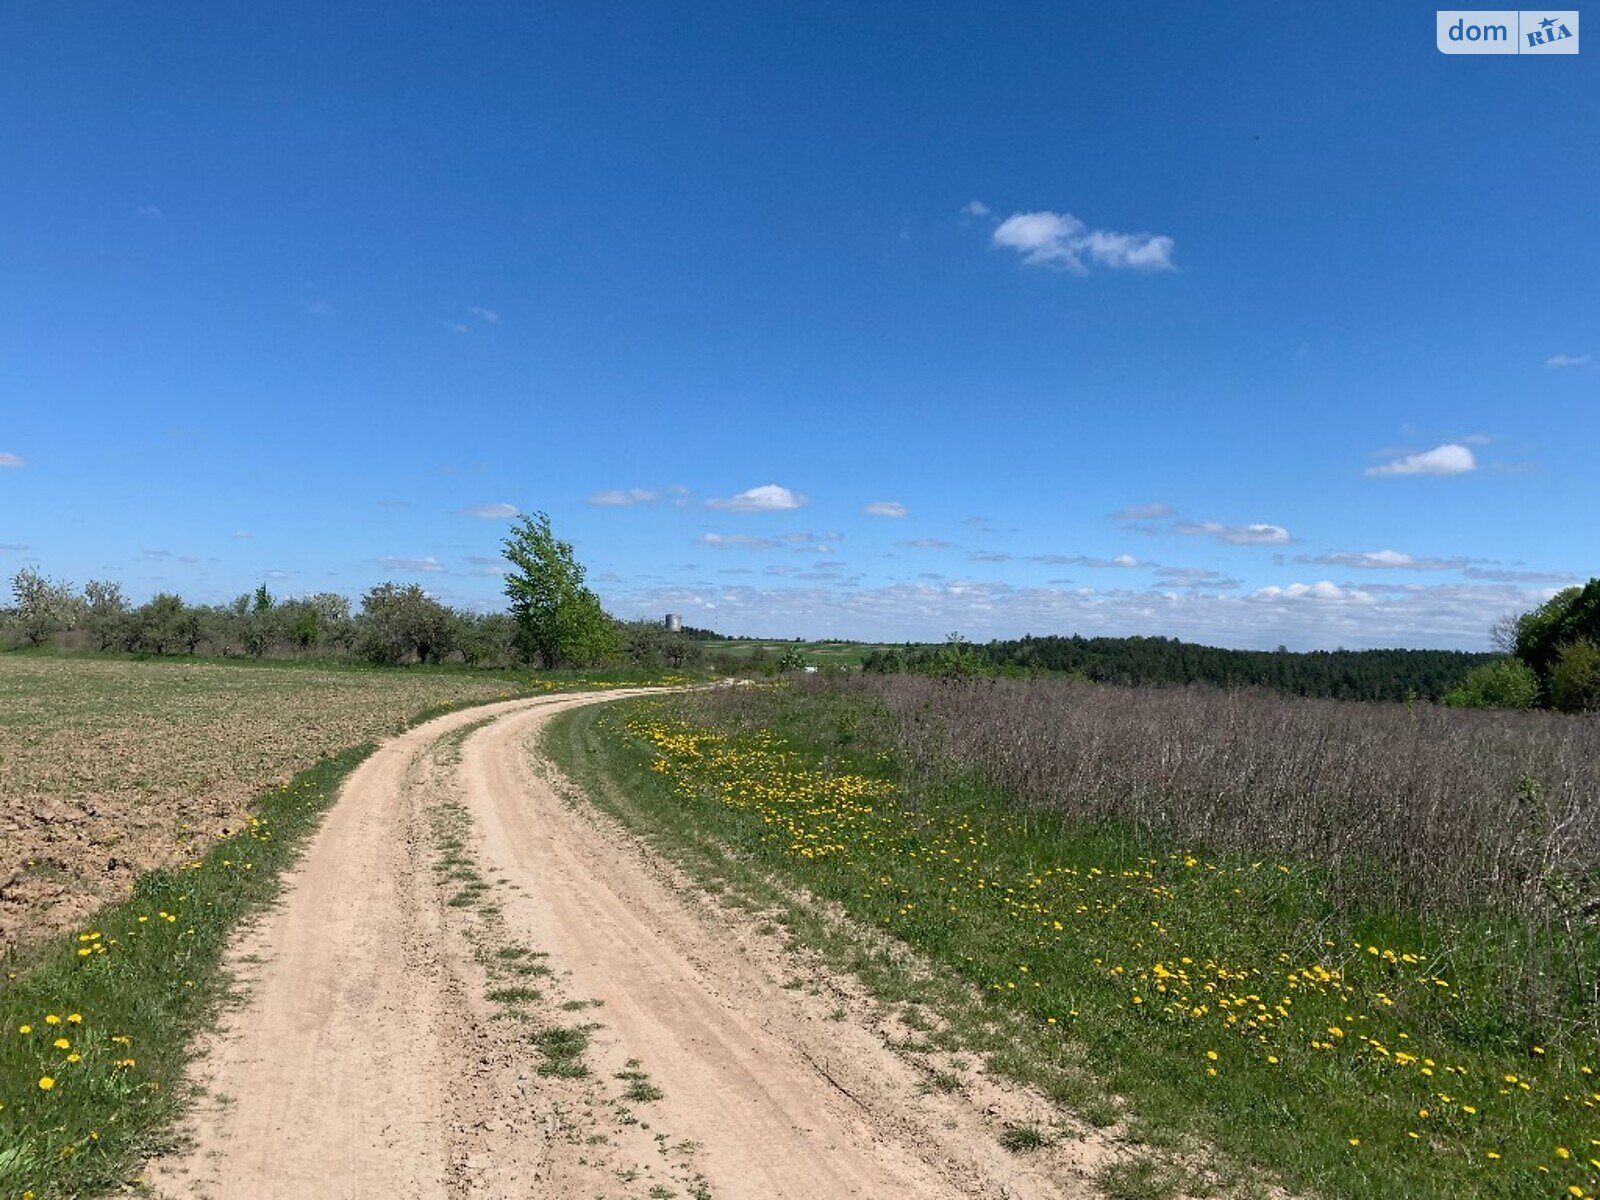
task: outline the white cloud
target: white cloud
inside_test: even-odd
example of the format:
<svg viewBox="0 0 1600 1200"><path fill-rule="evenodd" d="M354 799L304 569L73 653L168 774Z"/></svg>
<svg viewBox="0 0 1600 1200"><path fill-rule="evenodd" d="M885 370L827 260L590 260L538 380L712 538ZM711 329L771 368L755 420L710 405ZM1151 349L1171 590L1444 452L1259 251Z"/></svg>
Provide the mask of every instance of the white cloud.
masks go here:
<svg viewBox="0 0 1600 1200"><path fill-rule="evenodd" d="M724 499L713 498L706 501L708 507L730 511L751 512L793 510L801 507L808 501L805 497L777 484L768 484L751 488L732 497Z"/></svg>
<svg viewBox="0 0 1600 1200"><path fill-rule="evenodd" d="M1124 268L1157 271L1175 270L1172 260L1175 244L1171 237L1146 233L1131 234L1089 229L1085 223L1070 214L1041 211L1013 214L1000 223L991 237L994 245L1016 250L1027 264L1054 268L1087 275L1090 263L1112 269Z"/></svg>
<svg viewBox="0 0 1600 1200"><path fill-rule="evenodd" d="M1546 360L1546 366L1555 368L1586 365L1590 360L1589 354L1579 355L1556 354Z"/></svg>
<svg viewBox="0 0 1600 1200"><path fill-rule="evenodd" d="M321 317L330 317L336 315L337 309L327 299L315 298L304 303L304 310L312 316Z"/></svg>
<svg viewBox="0 0 1600 1200"><path fill-rule="evenodd" d="M1108 519L1116 521L1140 521L1160 519L1174 515L1172 507L1164 503L1130 505L1106 515Z"/></svg>
<svg viewBox="0 0 1600 1200"><path fill-rule="evenodd" d="M908 511L904 505L896 501L879 501L867 504L861 511L866 515L890 518L905 518L909 516Z"/></svg>
<svg viewBox="0 0 1600 1200"><path fill-rule="evenodd" d="M0 452L0 468L20 469L26 466L26 460L14 453L8 452Z"/></svg>
<svg viewBox="0 0 1600 1200"><path fill-rule="evenodd" d="M1184 521L1173 525L1173 532L1188 536L1209 536L1227 544L1256 545L1285 544L1292 540L1288 531L1281 526L1265 523L1255 523L1243 525L1228 525L1213 521Z"/></svg>
<svg viewBox="0 0 1600 1200"><path fill-rule="evenodd" d="M478 505L463 510L463 515L484 520L505 520L514 518L520 515L520 509L511 504L502 502Z"/></svg>
<svg viewBox="0 0 1600 1200"><path fill-rule="evenodd" d="M912 548L927 549L945 549L952 548L952 543L936 538L922 538L896 543L899 545Z"/></svg>
<svg viewBox="0 0 1600 1200"><path fill-rule="evenodd" d="M489 324L499 324L501 319L498 312L481 306L473 306L470 311L481 320Z"/></svg>
<svg viewBox="0 0 1600 1200"><path fill-rule="evenodd" d="M237 530L233 532L232 537L236 539L248 539L252 537L251 531L241 530Z"/></svg>
<svg viewBox="0 0 1600 1200"><path fill-rule="evenodd" d="M979 200L974 199L962 207L961 211L963 215L974 217L981 217L989 215L991 211L988 205Z"/></svg>
<svg viewBox="0 0 1600 1200"><path fill-rule="evenodd" d="M470 327L463 323L449 320L440 321L442 327L456 335L464 335L470 333Z"/></svg>
<svg viewBox="0 0 1600 1200"><path fill-rule="evenodd" d="M406 572L439 573L446 570L436 557L431 556L411 557L407 556L381 556L377 561L387 569Z"/></svg>
<svg viewBox="0 0 1600 1200"><path fill-rule="evenodd" d="M1329 581L1320 581L1312 584L1293 583L1284 587L1274 586L1263 587L1251 594L1250 600L1265 602L1278 603L1303 601L1366 605L1375 604L1375 598L1369 593L1359 589L1341 588Z"/></svg>
<svg viewBox="0 0 1600 1200"><path fill-rule="evenodd" d="M743 534L704 533L695 540L700 544L713 547L724 548L732 547L756 550L770 550L778 548L779 543L771 539Z"/></svg>
<svg viewBox="0 0 1600 1200"><path fill-rule="evenodd" d="M1236 591L1236 581L1227 578L1158 589L1109 589L1017 586L1001 582L934 578L867 588L845 578L816 586L728 587L712 596L689 588L649 586L638 590L601 589L614 611L676 611L703 617L692 622L725 631L773 637L852 637L867 640L941 640L954 628L975 641L1032 634L1159 635L1216 645L1267 648L1283 643L1297 649L1407 645L1485 650L1489 625L1504 612L1530 608L1546 599L1553 589L1479 583L1401 584L1343 588L1329 582L1293 583L1252 593Z"/></svg>
<svg viewBox="0 0 1600 1200"><path fill-rule="evenodd" d="M164 215L161 208L152 204L148 204L137 207L134 213L139 217L147 219L159 219Z"/></svg>
<svg viewBox="0 0 1600 1200"><path fill-rule="evenodd" d="M1477 469L1478 465L1473 450L1459 443L1448 443L1427 451L1396 458L1387 463L1366 468L1365 475L1375 477L1410 475L1448 476L1466 473Z"/></svg>
<svg viewBox="0 0 1600 1200"><path fill-rule="evenodd" d="M621 507L655 502L661 494L655 489L634 488L605 490L592 493L585 501L592 506L613 507Z"/></svg>

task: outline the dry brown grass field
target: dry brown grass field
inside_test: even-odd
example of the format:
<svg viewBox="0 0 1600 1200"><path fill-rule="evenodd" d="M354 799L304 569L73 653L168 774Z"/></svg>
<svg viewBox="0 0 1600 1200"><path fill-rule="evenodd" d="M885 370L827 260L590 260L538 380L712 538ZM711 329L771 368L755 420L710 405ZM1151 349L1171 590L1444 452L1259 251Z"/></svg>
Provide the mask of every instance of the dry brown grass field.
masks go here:
<svg viewBox="0 0 1600 1200"><path fill-rule="evenodd" d="M239 828L254 797L332 752L394 733L420 711L442 705L501 699L518 693L508 679L444 672L380 671L184 661L130 661L0 655L0 953L70 927L103 904L124 897L141 871L191 860L217 838Z"/></svg>

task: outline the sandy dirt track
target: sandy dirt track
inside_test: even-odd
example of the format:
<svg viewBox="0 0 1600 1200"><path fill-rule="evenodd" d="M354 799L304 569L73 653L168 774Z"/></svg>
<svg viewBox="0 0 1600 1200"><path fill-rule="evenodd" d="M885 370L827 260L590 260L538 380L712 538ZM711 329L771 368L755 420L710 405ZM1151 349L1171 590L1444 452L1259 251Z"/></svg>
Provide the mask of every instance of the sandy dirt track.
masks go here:
<svg viewBox="0 0 1600 1200"><path fill-rule="evenodd" d="M443 717L384 744L350 779L278 906L244 937L234 956L244 997L208 1046L198 1074L202 1091L185 1152L149 1165L157 1195L224 1198L377 1197L1027 1197L1087 1196L1102 1150L1086 1143L1035 1159L1001 1150L994 1096L938 1093L864 1021L841 1017L838 996L795 987L781 953L759 935L750 916L718 907L620 827L585 804L533 753L539 726L561 709L626 693L501 703ZM443 804L462 816L474 858L491 891L494 935L538 951L540 1011L509 1018L493 1004L480 917L447 902L430 821ZM589 1031L588 1074L578 1079L545 1076L528 1027L557 1020ZM646 1103L626 1103L618 1077L641 1071L665 1094ZM494 716L447 755L440 736Z"/></svg>

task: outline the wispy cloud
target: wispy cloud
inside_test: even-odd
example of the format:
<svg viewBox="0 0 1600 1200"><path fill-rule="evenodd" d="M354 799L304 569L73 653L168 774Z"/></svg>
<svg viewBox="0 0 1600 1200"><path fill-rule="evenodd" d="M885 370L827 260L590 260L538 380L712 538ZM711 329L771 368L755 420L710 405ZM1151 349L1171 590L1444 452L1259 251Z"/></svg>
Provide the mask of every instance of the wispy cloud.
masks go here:
<svg viewBox="0 0 1600 1200"><path fill-rule="evenodd" d="M1129 569L1147 565L1132 555L1124 553L1111 558L1102 558L1080 555L1044 554L1026 556L1026 561L1056 566L1065 565L1100 569L1111 568Z"/></svg>
<svg viewBox="0 0 1600 1200"><path fill-rule="evenodd" d="M146 219L159 219L163 217L163 210L159 207L153 204L147 204L139 206L135 209L135 213L138 217Z"/></svg>
<svg viewBox="0 0 1600 1200"><path fill-rule="evenodd" d="M795 510L807 503L807 498L785 487L775 484L767 484L751 488L728 498L713 498L706 501L708 507L729 511L751 512Z"/></svg>
<svg viewBox="0 0 1600 1200"><path fill-rule="evenodd" d="M1342 552L1296 556L1296 562L1320 565L1329 565L1368 570L1396 569L1411 570L1457 570L1466 567L1468 560L1461 558L1420 557L1389 549L1370 552Z"/></svg>
<svg viewBox="0 0 1600 1200"><path fill-rule="evenodd" d="M1468 446L1457 443L1447 443L1424 452L1397 457L1386 463L1366 468L1363 474L1372 477L1419 475L1428 476L1452 476L1470 472L1478 468L1475 455Z"/></svg>
<svg viewBox="0 0 1600 1200"><path fill-rule="evenodd" d="M252 532L245 530L236 530L231 535L233 538L242 540L252 538Z"/></svg>
<svg viewBox="0 0 1600 1200"><path fill-rule="evenodd" d="M462 510L462 515L483 520L508 520L521 515L520 510L517 506L503 502L478 505Z"/></svg>
<svg viewBox="0 0 1600 1200"><path fill-rule="evenodd" d="M1210 568L1198 567L1163 566L1155 568L1155 576L1171 583L1199 588L1232 589L1241 586L1241 581Z"/></svg>
<svg viewBox="0 0 1600 1200"><path fill-rule="evenodd" d="M1462 574L1471 579L1502 583L1561 584L1576 582L1578 577L1566 572L1536 571L1472 566L1463 569Z"/></svg>
<svg viewBox="0 0 1600 1200"><path fill-rule="evenodd" d="M1590 354L1578 355L1555 354L1547 359L1545 365L1554 368L1580 366L1587 364L1590 360Z"/></svg>
<svg viewBox="0 0 1600 1200"><path fill-rule="evenodd" d="M953 543L937 538L920 538L898 542L897 545L911 548L926 549L946 549L953 548Z"/></svg>
<svg viewBox="0 0 1600 1200"><path fill-rule="evenodd" d="M316 317L331 317L338 314L335 306L325 299L319 297L305 301L303 306L306 313Z"/></svg>
<svg viewBox="0 0 1600 1200"><path fill-rule="evenodd" d="M1131 522L1157 520L1174 515L1174 508L1164 503L1133 504L1108 514L1106 519L1122 522Z"/></svg>
<svg viewBox="0 0 1600 1200"><path fill-rule="evenodd" d="M1028 265L1049 267L1081 275L1088 274L1091 265L1114 269L1172 271L1175 242L1170 236L1141 233L1132 234L1090 229L1082 220L1068 213L1041 211L1013 214L1000 223L992 235L993 245L1017 251Z"/></svg>
<svg viewBox="0 0 1600 1200"><path fill-rule="evenodd" d="M1204 521L1180 521L1173 525L1172 531L1181 535L1211 537L1223 543L1239 545L1261 545L1286 544L1292 540L1290 534L1284 527L1267 523L1254 523L1242 525L1230 525L1210 520Z"/></svg>
<svg viewBox="0 0 1600 1200"><path fill-rule="evenodd" d="M462 322L447 319L440 322L441 327L450 332L456 335L465 335L470 333L470 327Z"/></svg>
<svg viewBox="0 0 1600 1200"><path fill-rule="evenodd" d="M623 507L656 502L660 497L660 491L653 489L634 488L630 489L615 489L598 491L589 495L586 502L591 506L612 507Z"/></svg>
<svg viewBox="0 0 1600 1200"><path fill-rule="evenodd" d="M501 320L500 314L494 310L479 306L473 306L470 311L475 316L487 324L499 324Z"/></svg>
<svg viewBox="0 0 1600 1200"><path fill-rule="evenodd" d="M979 200L973 199L961 208L961 214L970 217L981 217L989 215L991 211L990 206Z"/></svg>
<svg viewBox="0 0 1600 1200"><path fill-rule="evenodd" d="M772 539L743 534L704 533L695 540L701 545L719 548L739 548L755 550L770 550L777 549L780 543Z"/></svg>
<svg viewBox="0 0 1600 1200"><path fill-rule="evenodd" d="M445 569L443 564L434 556L382 556L377 561L387 569L408 572L431 573L442 573Z"/></svg>
<svg viewBox="0 0 1600 1200"><path fill-rule="evenodd" d="M867 504L861 511L866 515L889 518L905 518L909 516L908 510L902 503L895 501L878 501Z"/></svg>
<svg viewBox="0 0 1600 1200"><path fill-rule="evenodd" d="M27 465L26 460L19 455L11 452L0 452L0 468L19 469Z"/></svg>

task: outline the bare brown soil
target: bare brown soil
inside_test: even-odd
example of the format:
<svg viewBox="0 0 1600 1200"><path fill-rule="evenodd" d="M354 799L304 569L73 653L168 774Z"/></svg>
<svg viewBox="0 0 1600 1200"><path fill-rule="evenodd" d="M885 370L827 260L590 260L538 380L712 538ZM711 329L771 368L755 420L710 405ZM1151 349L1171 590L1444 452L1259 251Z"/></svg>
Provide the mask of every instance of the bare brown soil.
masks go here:
<svg viewBox="0 0 1600 1200"><path fill-rule="evenodd" d="M419 711L441 704L491 700L512 694L504 682L459 675L193 663L50 658L0 655L0 952L75 926L106 902L121 899L142 871L187 861L238 826L255 796L313 764L319 756L392 734Z"/></svg>
<svg viewBox="0 0 1600 1200"><path fill-rule="evenodd" d="M278 907L244 938L235 955L244 998L207 1048L189 1149L150 1167L158 1194L212 1198L339 1197L1069 1197L1094 1195L1090 1179L1114 1152L1101 1136L1083 1132L1023 1156L1006 1152L998 1139L1008 1125L1057 1119L1047 1101L980 1073L969 1088L945 1094L900 1052L858 986L811 963L797 982L795 957L748 913L716 902L571 791L531 750L533 735L551 714L596 696L508 703L442 718L390 741L353 775ZM478 899L462 904L459 875L439 871L439 814L455 814L483 883ZM551 1074L536 1039L554 1028L586 1033L582 1071ZM533 963L525 1003L491 1000L504 956ZM497 717L455 749L443 736L488 715Z"/></svg>

